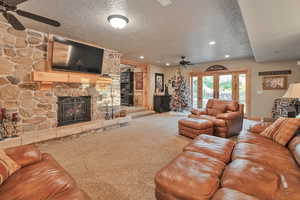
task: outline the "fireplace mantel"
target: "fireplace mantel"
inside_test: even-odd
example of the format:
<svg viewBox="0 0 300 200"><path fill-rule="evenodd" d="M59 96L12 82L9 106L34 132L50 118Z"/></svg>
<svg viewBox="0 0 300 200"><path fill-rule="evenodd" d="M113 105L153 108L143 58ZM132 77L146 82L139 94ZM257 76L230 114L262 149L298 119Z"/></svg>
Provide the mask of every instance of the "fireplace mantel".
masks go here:
<svg viewBox="0 0 300 200"><path fill-rule="evenodd" d="M53 83L57 82L64 83L84 83L97 84L108 85L112 84L112 78L100 76L100 75L89 74L70 72L62 72L53 71L49 72L32 72L32 75L33 81L40 82L41 84L40 90L47 90L52 88Z"/></svg>

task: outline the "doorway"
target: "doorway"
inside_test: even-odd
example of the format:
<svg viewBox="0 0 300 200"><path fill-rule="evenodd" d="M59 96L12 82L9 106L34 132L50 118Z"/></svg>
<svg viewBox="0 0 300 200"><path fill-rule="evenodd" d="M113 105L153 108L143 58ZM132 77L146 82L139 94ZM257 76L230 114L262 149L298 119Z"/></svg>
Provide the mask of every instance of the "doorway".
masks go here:
<svg viewBox="0 0 300 200"><path fill-rule="evenodd" d="M249 74L248 70L243 71L210 72L196 73L191 73L191 84L192 104L193 108L205 108L207 103L209 99L216 98L224 100L235 100L240 103L245 105L245 112L249 117L250 106L250 102L249 93L250 89Z"/></svg>

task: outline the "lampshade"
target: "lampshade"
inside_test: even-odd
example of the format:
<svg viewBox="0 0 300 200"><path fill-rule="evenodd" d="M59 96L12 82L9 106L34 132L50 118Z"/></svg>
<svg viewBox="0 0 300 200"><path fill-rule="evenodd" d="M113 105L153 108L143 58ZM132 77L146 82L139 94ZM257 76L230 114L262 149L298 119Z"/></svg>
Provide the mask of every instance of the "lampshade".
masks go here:
<svg viewBox="0 0 300 200"><path fill-rule="evenodd" d="M294 84L290 84L288 89L286 93L283 97L286 98L300 98L300 83L296 83Z"/></svg>

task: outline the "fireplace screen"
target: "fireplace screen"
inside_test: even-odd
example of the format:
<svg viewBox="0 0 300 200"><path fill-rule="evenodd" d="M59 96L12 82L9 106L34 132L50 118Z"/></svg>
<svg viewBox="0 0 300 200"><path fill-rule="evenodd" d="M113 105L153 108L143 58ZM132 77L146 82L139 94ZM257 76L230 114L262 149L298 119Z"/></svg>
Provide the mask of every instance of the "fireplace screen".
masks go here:
<svg viewBox="0 0 300 200"><path fill-rule="evenodd" d="M58 97L58 126L60 126L72 124L80 122L90 121L91 119L91 97L89 96L84 96L80 97Z"/></svg>

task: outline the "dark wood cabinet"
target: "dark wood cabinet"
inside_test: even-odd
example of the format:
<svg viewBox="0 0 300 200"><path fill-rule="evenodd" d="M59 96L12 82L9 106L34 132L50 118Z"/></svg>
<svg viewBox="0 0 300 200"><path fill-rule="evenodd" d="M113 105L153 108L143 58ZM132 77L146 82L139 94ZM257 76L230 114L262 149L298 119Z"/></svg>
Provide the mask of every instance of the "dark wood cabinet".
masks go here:
<svg viewBox="0 0 300 200"><path fill-rule="evenodd" d="M171 96L167 95L162 96L158 96L154 95L154 101L153 99L154 107L154 111L159 112L157 113L169 112L170 110L170 104Z"/></svg>
<svg viewBox="0 0 300 200"><path fill-rule="evenodd" d="M120 81L121 87L120 85L121 95L121 105L124 106L133 106L134 104L134 72L128 71L121 73Z"/></svg>

